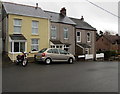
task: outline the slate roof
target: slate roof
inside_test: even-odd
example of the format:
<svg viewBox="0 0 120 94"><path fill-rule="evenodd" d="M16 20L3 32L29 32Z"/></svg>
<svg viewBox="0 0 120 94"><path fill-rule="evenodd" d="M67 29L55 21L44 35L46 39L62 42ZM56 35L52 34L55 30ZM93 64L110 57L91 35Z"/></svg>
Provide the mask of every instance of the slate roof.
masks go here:
<svg viewBox="0 0 120 94"><path fill-rule="evenodd" d="M11 37L10 38L13 40L26 40L26 38L21 34L13 34L9 36Z"/></svg>
<svg viewBox="0 0 120 94"><path fill-rule="evenodd" d="M91 30L96 31L96 28L92 27L92 26L83 20L79 19L73 18L70 17L70 19L74 21L76 24L76 28L80 29Z"/></svg>
<svg viewBox="0 0 120 94"><path fill-rule="evenodd" d="M33 6L31 6L19 4L7 2L4 2L2 3L7 14L13 14L25 16L35 17L42 18L48 18L48 16L39 6L37 9Z"/></svg>
<svg viewBox="0 0 120 94"><path fill-rule="evenodd" d="M84 48L91 48L88 44L84 43L77 43L77 45L79 45L83 47Z"/></svg>
<svg viewBox="0 0 120 94"><path fill-rule="evenodd" d="M54 44L64 44L59 40L49 40Z"/></svg>
<svg viewBox="0 0 120 94"><path fill-rule="evenodd" d="M54 44L61 44L70 45L72 45L68 43L64 43L59 40L51 40L53 39L49 40Z"/></svg>
<svg viewBox="0 0 120 94"><path fill-rule="evenodd" d="M74 22L68 17L67 16L63 17L58 13L54 12L46 11L44 12L48 14L51 21L54 22L67 24L76 25L76 23Z"/></svg>

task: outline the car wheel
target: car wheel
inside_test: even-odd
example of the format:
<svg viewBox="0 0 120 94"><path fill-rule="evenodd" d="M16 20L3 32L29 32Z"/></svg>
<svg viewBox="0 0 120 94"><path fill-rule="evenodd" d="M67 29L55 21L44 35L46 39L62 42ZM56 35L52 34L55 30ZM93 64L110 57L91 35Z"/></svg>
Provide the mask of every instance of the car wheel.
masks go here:
<svg viewBox="0 0 120 94"><path fill-rule="evenodd" d="M45 61L46 64L49 64L53 61L49 58L47 58Z"/></svg>
<svg viewBox="0 0 120 94"><path fill-rule="evenodd" d="M72 64L73 62L73 58L69 58L68 63Z"/></svg>

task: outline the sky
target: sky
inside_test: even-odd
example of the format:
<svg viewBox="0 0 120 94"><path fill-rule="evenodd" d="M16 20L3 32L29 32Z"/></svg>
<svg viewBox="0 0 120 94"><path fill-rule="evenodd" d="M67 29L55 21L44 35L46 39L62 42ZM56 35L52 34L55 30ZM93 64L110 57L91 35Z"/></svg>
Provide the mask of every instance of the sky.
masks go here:
<svg viewBox="0 0 120 94"><path fill-rule="evenodd" d="M64 7L66 8L67 12L67 16L77 18L81 18L81 16L83 16L85 21L89 23L92 26L98 30L99 33L100 30L104 32L105 31L110 31L114 33L118 33L118 16L117 18L118 14L118 1L120 0L88 0L91 2L97 5L110 12L110 13L107 12L97 7L90 3L86 0L63 0L65 1L59 0L2 0L0 1L12 2L22 4L35 6L37 2L38 4L38 6L42 8L44 10L52 11L55 12L59 13L61 8ZM113 13L115 15L112 15ZM117 16L113 16L116 15L117 15ZM112 14L110 14L111 12Z"/></svg>

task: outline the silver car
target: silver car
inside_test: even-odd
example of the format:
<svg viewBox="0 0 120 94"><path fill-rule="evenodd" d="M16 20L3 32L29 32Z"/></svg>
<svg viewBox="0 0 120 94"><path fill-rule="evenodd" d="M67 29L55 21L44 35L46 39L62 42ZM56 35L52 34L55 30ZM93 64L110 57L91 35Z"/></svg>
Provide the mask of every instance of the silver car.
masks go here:
<svg viewBox="0 0 120 94"><path fill-rule="evenodd" d="M34 56L35 61L42 61L46 63L46 64L50 64L52 62L69 62L71 64L74 62L75 58L73 55L66 51L61 49L53 48L45 48L41 50L35 55Z"/></svg>

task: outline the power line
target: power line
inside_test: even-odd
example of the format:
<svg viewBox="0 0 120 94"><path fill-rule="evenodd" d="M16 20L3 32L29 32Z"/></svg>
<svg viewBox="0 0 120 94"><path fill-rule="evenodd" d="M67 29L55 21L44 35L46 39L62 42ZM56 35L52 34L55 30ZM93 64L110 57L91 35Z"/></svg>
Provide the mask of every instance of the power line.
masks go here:
<svg viewBox="0 0 120 94"><path fill-rule="evenodd" d="M120 18L120 17L109 11L103 8L92 2L88 0L85 0L88 2L97 7L110 14L116 17Z"/></svg>

